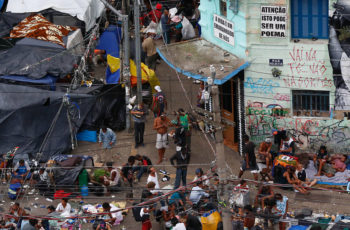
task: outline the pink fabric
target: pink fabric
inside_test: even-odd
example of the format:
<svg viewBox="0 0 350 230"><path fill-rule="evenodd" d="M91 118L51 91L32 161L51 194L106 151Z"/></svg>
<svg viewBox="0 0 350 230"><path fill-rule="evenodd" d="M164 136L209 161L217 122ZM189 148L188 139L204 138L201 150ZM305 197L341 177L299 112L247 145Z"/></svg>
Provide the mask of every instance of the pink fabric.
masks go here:
<svg viewBox="0 0 350 230"><path fill-rule="evenodd" d="M335 167L337 170L341 170L341 171L345 170L346 166L344 162L343 163L340 159L336 158L338 159L334 159L333 164L334 162Z"/></svg>

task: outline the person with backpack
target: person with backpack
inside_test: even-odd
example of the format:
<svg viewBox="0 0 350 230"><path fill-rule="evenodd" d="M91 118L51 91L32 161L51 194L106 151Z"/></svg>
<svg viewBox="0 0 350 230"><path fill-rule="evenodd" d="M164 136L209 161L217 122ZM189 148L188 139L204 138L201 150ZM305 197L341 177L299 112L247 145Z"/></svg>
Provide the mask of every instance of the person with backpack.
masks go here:
<svg viewBox="0 0 350 230"><path fill-rule="evenodd" d="M165 95L162 91L159 85L158 85L153 88L157 91L156 92L153 96L152 103L152 110L154 114L154 117L158 117L162 114L164 113L165 109L167 109L167 101Z"/></svg>
<svg viewBox="0 0 350 230"><path fill-rule="evenodd" d="M181 107L178 111L178 115L177 120L178 118L178 124L183 127L185 131L186 141L186 148L189 154L190 152L191 154L191 121L189 115L185 113L185 112Z"/></svg>

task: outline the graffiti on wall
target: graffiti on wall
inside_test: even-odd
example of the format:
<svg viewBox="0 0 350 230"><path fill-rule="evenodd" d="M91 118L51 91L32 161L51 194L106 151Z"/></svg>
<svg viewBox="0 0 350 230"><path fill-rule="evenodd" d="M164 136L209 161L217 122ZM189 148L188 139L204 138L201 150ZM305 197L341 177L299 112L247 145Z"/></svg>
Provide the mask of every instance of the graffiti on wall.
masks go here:
<svg viewBox="0 0 350 230"><path fill-rule="evenodd" d="M324 55L319 55L317 50L315 50L312 48L306 49L302 46L294 46L292 51L289 52L289 57L291 61L287 64L289 68L289 75L283 78L285 86L289 87L298 88L306 88L310 89L315 88L321 88L330 89L333 85L333 78L325 76L327 69Z"/></svg>
<svg viewBox="0 0 350 230"><path fill-rule="evenodd" d="M287 130L290 135L296 140L300 149L312 151L317 151L321 145L326 145L328 149L333 152L339 152L350 151L350 121L346 120L337 120L333 119L329 120L328 119L322 120L318 119L294 118L277 116L263 115L259 114L257 115L248 115L246 119L246 131L251 137L252 141L258 143L263 141L267 137L272 135L273 131L278 130Z"/></svg>
<svg viewBox="0 0 350 230"><path fill-rule="evenodd" d="M280 85L279 83L273 80L266 79L262 78L257 78L247 77L246 81L244 83L244 87L250 91L251 93L262 94L273 94L275 89L276 87L277 89Z"/></svg>

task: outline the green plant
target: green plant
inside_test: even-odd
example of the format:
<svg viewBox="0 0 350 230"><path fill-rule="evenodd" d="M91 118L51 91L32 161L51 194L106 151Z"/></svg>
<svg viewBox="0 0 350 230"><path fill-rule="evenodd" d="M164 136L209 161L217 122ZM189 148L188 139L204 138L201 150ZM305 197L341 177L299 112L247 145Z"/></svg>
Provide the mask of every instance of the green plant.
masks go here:
<svg viewBox="0 0 350 230"><path fill-rule="evenodd" d="M270 71L272 71L272 75L275 77L280 77L281 73L282 73L282 71L276 68L274 68Z"/></svg>

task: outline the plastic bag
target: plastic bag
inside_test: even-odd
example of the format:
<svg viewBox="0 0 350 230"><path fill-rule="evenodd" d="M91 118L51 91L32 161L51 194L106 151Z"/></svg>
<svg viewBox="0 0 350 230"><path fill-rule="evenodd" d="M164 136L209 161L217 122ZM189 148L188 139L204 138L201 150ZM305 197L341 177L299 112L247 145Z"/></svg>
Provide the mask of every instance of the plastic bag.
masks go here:
<svg viewBox="0 0 350 230"><path fill-rule="evenodd" d="M182 31L182 39L185 40L191 39L195 37L195 33L194 29L192 25L186 17L183 17L182 24L183 27L181 33Z"/></svg>
<svg viewBox="0 0 350 230"><path fill-rule="evenodd" d="M221 217L218 211L214 210L213 210L208 213L204 213L202 217L201 216L202 229L205 230L217 230L217 226L220 221L221 223Z"/></svg>

